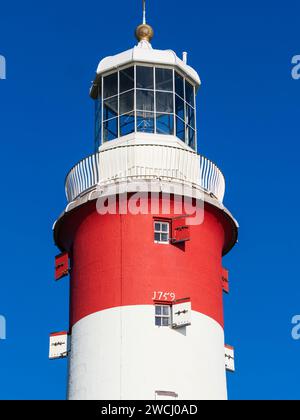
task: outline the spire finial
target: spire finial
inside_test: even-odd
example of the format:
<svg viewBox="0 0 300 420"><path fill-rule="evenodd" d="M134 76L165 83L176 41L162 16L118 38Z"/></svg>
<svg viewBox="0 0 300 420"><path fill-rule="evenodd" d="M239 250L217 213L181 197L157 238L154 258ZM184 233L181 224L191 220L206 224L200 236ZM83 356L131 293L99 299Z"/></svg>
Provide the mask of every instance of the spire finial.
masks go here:
<svg viewBox="0 0 300 420"><path fill-rule="evenodd" d="M154 32L151 26L146 23L146 0L143 0L143 23L137 27L135 33L136 37L139 42L144 41L150 42L154 35Z"/></svg>
<svg viewBox="0 0 300 420"><path fill-rule="evenodd" d="M146 22L146 0L143 0L143 23L145 26Z"/></svg>

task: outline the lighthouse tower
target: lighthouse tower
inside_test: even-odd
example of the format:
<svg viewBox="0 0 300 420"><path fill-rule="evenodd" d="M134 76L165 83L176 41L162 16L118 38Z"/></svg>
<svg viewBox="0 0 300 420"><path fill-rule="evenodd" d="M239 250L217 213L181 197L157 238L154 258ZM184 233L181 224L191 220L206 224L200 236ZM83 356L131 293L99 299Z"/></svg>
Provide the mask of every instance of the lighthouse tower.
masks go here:
<svg viewBox="0 0 300 420"><path fill-rule="evenodd" d="M137 45L132 49L104 59L99 63L90 94L95 103L95 152L75 165L67 175L65 186L68 204L54 226L54 239L61 252L56 261L56 279L70 274L70 324L68 333L51 334L52 357L69 357L68 399L126 400L183 399L227 399L226 368L233 370L233 348L225 346L223 322L223 292L228 290L228 271L222 267L222 256L228 253L237 241L237 223L223 204L225 182L222 173L214 163L197 153L196 96L201 83L197 72L187 64L186 53L181 60L172 50L163 51L152 48L153 29L145 22L136 29ZM65 346L65 351L59 351L59 346Z"/></svg>

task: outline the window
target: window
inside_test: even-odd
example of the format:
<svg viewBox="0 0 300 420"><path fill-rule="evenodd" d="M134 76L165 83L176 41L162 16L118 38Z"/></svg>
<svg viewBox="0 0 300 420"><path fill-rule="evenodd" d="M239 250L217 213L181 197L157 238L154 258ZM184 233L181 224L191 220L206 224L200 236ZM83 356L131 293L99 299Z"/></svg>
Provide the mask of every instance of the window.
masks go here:
<svg viewBox="0 0 300 420"><path fill-rule="evenodd" d="M170 223L168 222L163 222L155 221L154 224L154 241L158 243L163 243L168 244L169 242Z"/></svg>
<svg viewBox="0 0 300 420"><path fill-rule="evenodd" d="M175 111L176 115L184 121L185 117L184 102L183 100L176 95L175 102Z"/></svg>
<svg viewBox="0 0 300 420"><path fill-rule="evenodd" d="M134 89L134 67L131 67L120 71L120 93L128 91L132 89Z"/></svg>
<svg viewBox="0 0 300 420"><path fill-rule="evenodd" d="M173 70L169 69L160 68L156 68L156 90L170 91L171 93L173 90Z"/></svg>
<svg viewBox="0 0 300 420"><path fill-rule="evenodd" d="M180 118L176 117L176 136L183 141L185 141L185 126L184 121Z"/></svg>
<svg viewBox="0 0 300 420"><path fill-rule="evenodd" d="M103 131L104 129L103 138L104 136L104 141L109 141L114 139L118 137L118 133L117 118L114 118L104 122L104 126Z"/></svg>
<svg viewBox="0 0 300 420"><path fill-rule="evenodd" d="M191 148L195 149L195 130L190 127L188 127L188 143Z"/></svg>
<svg viewBox="0 0 300 420"><path fill-rule="evenodd" d="M184 78L177 73L175 75L175 91L177 95L184 99Z"/></svg>
<svg viewBox="0 0 300 420"><path fill-rule="evenodd" d="M173 114L157 114L156 121L156 132L159 134L164 134L173 135L174 133L174 118Z"/></svg>
<svg viewBox="0 0 300 420"><path fill-rule="evenodd" d="M171 306L169 305L155 305L155 325L158 326L170 326L171 322Z"/></svg>
<svg viewBox="0 0 300 420"><path fill-rule="evenodd" d="M194 89L192 85L189 82L185 81L185 94L186 98L185 98L187 103L189 103L193 108L194 106Z"/></svg>
<svg viewBox="0 0 300 420"><path fill-rule="evenodd" d="M137 111L137 131L139 132L150 133L154 133L154 113L150 112L147 112Z"/></svg>
<svg viewBox="0 0 300 420"><path fill-rule="evenodd" d="M104 102L104 112L103 116L104 120L108 120L108 119L116 117L118 114L118 97L112 97L114 98L106 99Z"/></svg>
<svg viewBox="0 0 300 420"><path fill-rule="evenodd" d="M154 93L150 91L144 90L137 90L136 95L136 106L137 110L148 111L154 111Z"/></svg>
<svg viewBox="0 0 300 420"><path fill-rule="evenodd" d="M119 111L120 115L127 113L134 110L134 91L129 91L129 92L121 94L120 97L120 107Z"/></svg>
<svg viewBox="0 0 300 420"><path fill-rule="evenodd" d="M153 67L147 67L137 66L136 69L136 87L142 89L149 89L153 90L154 88L154 71Z"/></svg>
<svg viewBox="0 0 300 420"><path fill-rule="evenodd" d="M130 114L125 114L121 116L120 117L120 136L124 136L131 133L135 131L135 127L134 124L135 120L134 117L134 113L128 113Z"/></svg>
<svg viewBox="0 0 300 420"><path fill-rule="evenodd" d="M118 94L118 73L113 73L115 74L112 74L103 78L104 87L103 94L104 99L110 97L114 96Z"/></svg>
<svg viewBox="0 0 300 420"><path fill-rule="evenodd" d="M168 113L174 113L174 106L173 95L172 93L158 92L156 94L156 110L157 112Z"/></svg>

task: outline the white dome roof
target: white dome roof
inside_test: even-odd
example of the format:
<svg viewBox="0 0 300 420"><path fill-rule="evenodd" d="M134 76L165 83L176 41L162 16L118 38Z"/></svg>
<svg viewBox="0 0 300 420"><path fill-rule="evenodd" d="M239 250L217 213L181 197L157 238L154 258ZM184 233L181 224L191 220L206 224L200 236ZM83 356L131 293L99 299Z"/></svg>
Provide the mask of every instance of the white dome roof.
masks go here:
<svg viewBox="0 0 300 420"><path fill-rule="evenodd" d="M123 52L116 55L107 57L100 61L97 70L97 76L95 82L96 83L99 76L109 71L131 63L141 63L165 65L176 67L195 83L199 87L201 83L200 77L196 71L182 60L178 58L175 52L171 50L161 50L153 49L150 43L146 41L141 41L138 45L131 49ZM91 88L91 94L92 96L93 87Z"/></svg>

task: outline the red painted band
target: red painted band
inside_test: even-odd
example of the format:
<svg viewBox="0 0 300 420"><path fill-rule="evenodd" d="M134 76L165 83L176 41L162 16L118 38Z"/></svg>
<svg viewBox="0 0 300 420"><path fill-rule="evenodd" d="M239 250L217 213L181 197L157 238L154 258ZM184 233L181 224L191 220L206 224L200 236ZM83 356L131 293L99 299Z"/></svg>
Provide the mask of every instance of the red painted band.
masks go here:
<svg viewBox="0 0 300 420"><path fill-rule="evenodd" d="M98 215L95 202L90 202L69 214L60 227L59 240L65 244L65 249L70 250L71 266L71 297L70 320L71 327L79 320L88 315L105 309L122 306L153 304L154 292L175 293L175 300L190 297L192 309L211 317L223 326L222 283L222 252L228 225L211 206L205 209L204 221L201 225L190 226L190 241L179 244L159 244L154 242L153 222L154 218L152 214L124 215L114 214ZM171 219L174 215L170 214L165 217Z"/></svg>

